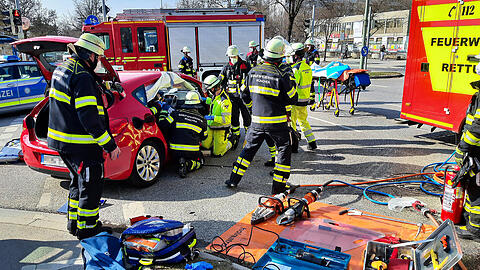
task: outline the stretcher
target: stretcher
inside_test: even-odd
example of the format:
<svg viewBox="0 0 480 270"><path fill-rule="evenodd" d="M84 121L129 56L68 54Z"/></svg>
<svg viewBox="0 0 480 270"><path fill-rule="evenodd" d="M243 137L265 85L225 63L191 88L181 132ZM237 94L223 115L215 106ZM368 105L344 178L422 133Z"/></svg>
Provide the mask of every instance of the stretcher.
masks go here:
<svg viewBox="0 0 480 270"><path fill-rule="evenodd" d="M316 108L321 108L328 111L331 107L335 107L334 115L338 117L340 112L339 103L339 95L344 94L350 96L350 108L349 112L352 116L355 110L355 106L358 105L358 99L360 91L365 90L370 84L370 79L366 69L351 69L348 65L334 61L324 67L314 64L312 66L312 73L313 77L319 79L317 91L318 97L318 101L312 105L311 104L310 110L314 112Z"/></svg>
<svg viewBox="0 0 480 270"><path fill-rule="evenodd" d="M255 227L250 224L252 212L248 214L237 223L225 232L218 238L214 239L207 249L218 252L221 245L225 245L229 247L220 252L236 259L245 260L246 262L255 263L260 259L275 242L279 236L280 237L304 243L309 245L327 248L325 240L319 241L315 240L312 230L318 228L321 235L325 233L325 226L319 227L326 220L330 220L340 224L355 224L356 230L361 232L359 234L364 241L362 242L355 241L347 247L346 244L340 244L338 240L334 243L342 247L342 252L352 255L348 267L349 270L358 270L363 269L364 262L363 257L367 242L366 240L371 240L371 236L376 234L381 235L398 237L403 240L413 240L417 232L417 225L405 224L397 222L366 217L343 215L339 215L339 212L347 209L342 207L318 202L315 202L309 205L311 217L304 221L313 224L309 230L296 230L300 224L295 224L288 226L277 225L275 219L271 219L260 224ZM435 229L433 226L425 225L416 240L427 238Z"/></svg>

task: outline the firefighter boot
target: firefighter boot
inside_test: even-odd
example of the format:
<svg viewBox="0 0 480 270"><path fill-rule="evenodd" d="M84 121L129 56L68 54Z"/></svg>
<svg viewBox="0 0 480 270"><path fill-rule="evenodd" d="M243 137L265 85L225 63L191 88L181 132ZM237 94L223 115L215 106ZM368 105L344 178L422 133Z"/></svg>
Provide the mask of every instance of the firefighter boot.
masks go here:
<svg viewBox="0 0 480 270"><path fill-rule="evenodd" d="M309 142L307 148L309 150L313 150L317 149L317 146L316 141L311 141L313 142Z"/></svg>
<svg viewBox="0 0 480 270"><path fill-rule="evenodd" d="M273 181L272 190L272 194L276 194L283 193L287 190L286 183L286 182Z"/></svg>
<svg viewBox="0 0 480 270"><path fill-rule="evenodd" d="M238 146L240 137L239 135L231 134L231 135L229 139L232 145L232 150L235 150Z"/></svg>
<svg viewBox="0 0 480 270"><path fill-rule="evenodd" d="M226 181L225 184L228 188L236 188L241 179L241 176L237 174L232 173L229 180Z"/></svg>
<svg viewBox="0 0 480 270"><path fill-rule="evenodd" d="M269 167L274 167L275 163L275 159L273 156L270 160L264 163L264 166Z"/></svg>
<svg viewBox="0 0 480 270"><path fill-rule="evenodd" d="M182 157L179 160L179 162L178 173L181 178L185 178L187 175L188 168L187 165L188 165L186 160Z"/></svg>
<svg viewBox="0 0 480 270"><path fill-rule="evenodd" d="M456 231L459 238L469 240L473 240L479 242L480 242L480 236L478 236L468 231L466 226L455 226Z"/></svg>

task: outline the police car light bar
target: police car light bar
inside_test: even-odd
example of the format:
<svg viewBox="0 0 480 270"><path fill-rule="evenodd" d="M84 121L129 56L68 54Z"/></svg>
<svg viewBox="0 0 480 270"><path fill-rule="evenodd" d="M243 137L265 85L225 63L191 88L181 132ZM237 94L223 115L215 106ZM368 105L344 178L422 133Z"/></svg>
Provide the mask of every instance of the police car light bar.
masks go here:
<svg viewBox="0 0 480 270"><path fill-rule="evenodd" d="M14 55L0 55L0 62L9 62L20 61L20 58Z"/></svg>

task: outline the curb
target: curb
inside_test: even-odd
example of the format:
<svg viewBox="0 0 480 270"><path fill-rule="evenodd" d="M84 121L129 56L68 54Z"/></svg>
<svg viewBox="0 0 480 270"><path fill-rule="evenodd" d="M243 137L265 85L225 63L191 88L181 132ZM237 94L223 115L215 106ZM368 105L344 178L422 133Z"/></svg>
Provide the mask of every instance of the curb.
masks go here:
<svg viewBox="0 0 480 270"><path fill-rule="evenodd" d="M66 232L66 219L65 215L56 214L23 210L10 209L0 208L0 223L9 224L28 226L40 228L44 229L55 230Z"/></svg>

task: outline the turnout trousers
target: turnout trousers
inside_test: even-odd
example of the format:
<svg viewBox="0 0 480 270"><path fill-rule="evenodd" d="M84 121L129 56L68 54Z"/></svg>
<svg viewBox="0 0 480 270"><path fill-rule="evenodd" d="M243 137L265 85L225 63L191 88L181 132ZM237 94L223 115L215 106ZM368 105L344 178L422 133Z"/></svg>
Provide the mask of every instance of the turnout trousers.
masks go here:
<svg viewBox="0 0 480 270"><path fill-rule="evenodd" d="M99 231L100 224L98 224L99 216L99 206L104 184L103 173L103 163L90 161L86 158L80 158L70 154L62 153L60 155L70 172L71 181L69 188L67 221L67 228L70 233L77 236L77 238L82 239L96 235Z"/></svg>
<svg viewBox="0 0 480 270"><path fill-rule="evenodd" d="M202 167L204 163L204 159L203 155L201 151L187 151L171 150L174 157L177 161L177 164L180 164L180 160L182 157L185 161L187 166L187 171L190 172L197 170L198 170Z"/></svg>
<svg viewBox="0 0 480 270"><path fill-rule="evenodd" d="M292 111L291 121L293 129L296 131L297 129L297 120L299 124L301 129L308 143L315 141L315 137L312 130L310 125L307 119L308 115L307 106L293 106Z"/></svg>
<svg viewBox="0 0 480 270"><path fill-rule="evenodd" d="M243 125L247 130L251 123L251 117L250 113L240 97L238 96L233 95L229 94L230 100L232 104L231 126L232 132L233 135L239 137L240 135L240 114L241 114L243 121Z"/></svg>
<svg viewBox="0 0 480 270"><path fill-rule="evenodd" d="M287 181L290 175L291 165L291 141L290 134L288 129L269 131L251 128L247 131L246 140L246 144L239 156L233 165L233 169L229 181L231 183L238 184L248 168L255 155L265 139L269 137L273 140L277 150L273 178L272 193L277 194L285 191Z"/></svg>
<svg viewBox="0 0 480 270"><path fill-rule="evenodd" d="M480 238L480 187L476 185L474 177L468 184L466 190L466 200L464 208L464 215L466 223L466 226L469 232L475 235Z"/></svg>
<svg viewBox="0 0 480 270"><path fill-rule="evenodd" d="M208 138L203 141L202 142L202 147L206 149L211 149L212 151L212 155L217 156L223 156L226 152L232 148L232 144L228 139L228 134L229 134L228 130L224 129L212 129L208 126L207 133L208 133L207 137Z"/></svg>

